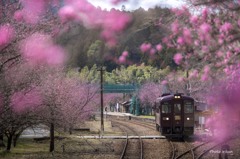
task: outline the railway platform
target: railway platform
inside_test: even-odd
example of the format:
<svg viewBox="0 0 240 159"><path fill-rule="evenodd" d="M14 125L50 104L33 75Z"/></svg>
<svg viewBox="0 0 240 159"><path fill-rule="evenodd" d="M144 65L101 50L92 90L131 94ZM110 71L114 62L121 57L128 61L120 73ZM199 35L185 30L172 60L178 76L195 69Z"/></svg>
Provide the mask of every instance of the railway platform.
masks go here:
<svg viewBox="0 0 240 159"><path fill-rule="evenodd" d="M165 138L167 137L158 135L156 136L102 136L97 135L95 136L77 136L77 138L88 139L127 139L125 138L132 139L140 139L138 138L145 139L167 139Z"/></svg>

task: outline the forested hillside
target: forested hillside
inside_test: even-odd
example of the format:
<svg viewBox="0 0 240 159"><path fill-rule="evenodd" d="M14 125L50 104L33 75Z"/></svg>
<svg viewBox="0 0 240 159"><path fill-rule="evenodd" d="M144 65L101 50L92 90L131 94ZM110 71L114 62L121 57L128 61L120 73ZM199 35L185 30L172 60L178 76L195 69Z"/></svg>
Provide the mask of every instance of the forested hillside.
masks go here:
<svg viewBox="0 0 240 159"><path fill-rule="evenodd" d="M105 66L108 71L113 71L112 70L120 67L120 64L116 61L123 51L128 51L129 53L127 58L130 63L124 64L127 66L133 63L139 65L143 63L146 65L151 65L151 66L163 69L169 66L172 68L176 67L172 59L174 53L177 53L172 49L164 50L164 49L160 52L156 52L153 58L149 58L149 56L141 52L140 48L141 44L145 42L156 46L167 33L167 30L159 25L159 16L163 17L162 22L166 22L171 21L173 15L168 8L164 8L156 7L156 8L147 10L147 11L141 8L131 12L126 12L132 16L132 22L129 26L119 37L119 42L116 47L107 47L101 39L99 30L87 30L84 26L74 25L74 24L69 27L67 32L64 33L57 41L64 46L69 53L69 63L68 61L70 67L78 67L82 68L86 66L91 67L95 64L98 66L102 64Z"/></svg>

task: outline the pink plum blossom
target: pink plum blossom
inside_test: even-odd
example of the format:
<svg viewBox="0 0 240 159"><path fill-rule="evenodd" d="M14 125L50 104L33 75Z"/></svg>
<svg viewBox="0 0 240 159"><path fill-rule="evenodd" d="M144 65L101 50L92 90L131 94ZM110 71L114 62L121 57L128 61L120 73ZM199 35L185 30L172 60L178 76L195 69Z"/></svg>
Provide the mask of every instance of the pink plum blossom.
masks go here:
<svg viewBox="0 0 240 159"><path fill-rule="evenodd" d="M120 64L121 63L125 63L126 61L126 57L124 56L120 56L118 60Z"/></svg>
<svg viewBox="0 0 240 159"><path fill-rule="evenodd" d="M185 42L190 45L191 43L192 45L192 38L191 31L189 29L185 28L183 30L183 37Z"/></svg>
<svg viewBox="0 0 240 159"><path fill-rule="evenodd" d="M185 43L185 42L184 38L180 36L179 38L178 36L177 43L180 45L184 45Z"/></svg>
<svg viewBox="0 0 240 159"><path fill-rule="evenodd" d="M172 10L173 14L174 12L176 16L188 15L189 13L189 12L186 6L182 6L182 8L178 9L180 8L173 8Z"/></svg>
<svg viewBox="0 0 240 159"><path fill-rule="evenodd" d="M127 57L129 55L128 51L124 51L122 54L122 56Z"/></svg>
<svg viewBox="0 0 240 159"><path fill-rule="evenodd" d="M6 45L11 42L11 41L14 37L14 30L12 26L8 24L6 24L1 26L0 27L0 36L1 34L0 39L0 47Z"/></svg>
<svg viewBox="0 0 240 159"><path fill-rule="evenodd" d="M152 48L149 53L151 54L149 55L154 55L156 52L157 51L153 48Z"/></svg>
<svg viewBox="0 0 240 159"><path fill-rule="evenodd" d="M48 0L41 0L33 1L25 0L21 0L22 6L23 4L23 9L21 11L21 16L16 14L20 14L20 13L16 13L15 16L16 19L18 20L22 18L23 17L24 20L28 23L34 24L38 22L40 18L40 17L44 12L46 8L46 6L48 2Z"/></svg>
<svg viewBox="0 0 240 159"><path fill-rule="evenodd" d="M110 47L115 46L116 44L116 36L127 27L128 23L131 21L131 16L129 16L129 14L118 11L119 10L111 9L110 11L102 10L101 8L97 8L87 1L86 0L76 1L72 0L68 0L67 5L62 8L59 10L59 14L60 18L63 22L71 20L78 22L84 25L85 27L90 28L100 28L101 30L101 36L107 43Z"/></svg>
<svg viewBox="0 0 240 159"><path fill-rule="evenodd" d="M206 126L213 127L215 130L215 138L218 140L223 140L227 137L234 135L235 131L239 125L240 117L240 97L239 99L240 93L240 83L238 79L239 79L239 70L236 70L238 73L233 76L229 76L229 78L225 80L219 82L215 84L209 96L208 97L208 101L209 99L211 105L213 105L217 110L218 108L218 113L214 115L214 116L216 120L212 120L214 121Z"/></svg>
<svg viewBox="0 0 240 159"><path fill-rule="evenodd" d="M202 82L203 81L207 81L208 79L208 74L203 74L201 77Z"/></svg>
<svg viewBox="0 0 240 159"><path fill-rule="evenodd" d="M219 44L223 44L224 43L224 39L222 38L218 38L218 42Z"/></svg>
<svg viewBox="0 0 240 159"><path fill-rule="evenodd" d="M178 54L175 54L173 58L175 63L178 65L180 65L181 61L182 63L183 57L181 53L176 53Z"/></svg>
<svg viewBox="0 0 240 159"><path fill-rule="evenodd" d="M206 53L209 52L209 47L207 45L203 45L202 48L202 52Z"/></svg>
<svg viewBox="0 0 240 159"><path fill-rule="evenodd" d="M231 51L227 51L226 56L227 59L231 58L232 54L232 52Z"/></svg>
<svg viewBox="0 0 240 159"><path fill-rule="evenodd" d="M203 75L201 76L201 80L204 81L208 80L209 79L210 67L207 65L206 65L203 70Z"/></svg>
<svg viewBox="0 0 240 159"><path fill-rule="evenodd" d="M179 26L180 27L178 22L176 19L171 25L171 29L174 34L178 34L179 30Z"/></svg>
<svg viewBox="0 0 240 159"><path fill-rule="evenodd" d="M167 80L164 80L160 83L163 85L167 84L168 83Z"/></svg>
<svg viewBox="0 0 240 159"><path fill-rule="evenodd" d="M220 32L227 33L225 34L229 33L229 30L230 32L233 28L232 24L228 22L225 22L220 28Z"/></svg>
<svg viewBox="0 0 240 159"><path fill-rule="evenodd" d="M17 10L14 14L14 19L19 22L23 21L24 20L24 16L22 11L20 9L18 12Z"/></svg>
<svg viewBox="0 0 240 159"><path fill-rule="evenodd" d="M163 48L161 44L160 44L156 45L157 52L158 50L159 52L162 51L162 47Z"/></svg>
<svg viewBox="0 0 240 159"><path fill-rule="evenodd" d="M190 23L191 21L192 25L196 25L198 22L198 17L196 16L191 16L190 19Z"/></svg>
<svg viewBox="0 0 240 159"><path fill-rule="evenodd" d="M205 66L204 67L204 73L207 73L207 75L210 71L210 67L207 65Z"/></svg>
<svg viewBox="0 0 240 159"><path fill-rule="evenodd" d="M140 50L144 53L150 50L151 48L151 44L149 43L144 43L140 46Z"/></svg>
<svg viewBox="0 0 240 159"><path fill-rule="evenodd" d="M199 41L197 40L195 40L194 43L195 46L199 46Z"/></svg>
<svg viewBox="0 0 240 159"><path fill-rule="evenodd" d="M63 63L65 60L65 53L63 49L59 46L58 45L54 45L50 36L44 35L39 33L35 33L22 42L21 47L21 51L23 55L30 63L35 64L39 64L39 63L43 64L56 65L63 64Z"/></svg>
<svg viewBox="0 0 240 159"><path fill-rule="evenodd" d="M206 42L210 41L211 34L210 36L210 34L212 30L212 27L207 23L203 23L200 27L198 34L199 34L199 38L203 41L208 41Z"/></svg>
<svg viewBox="0 0 240 159"><path fill-rule="evenodd" d="M210 25L207 23L203 23L200 27L200 32L203 33L207 33L211 32L212 28L211 25Z"/></svg>
<svg viewBox="0 0 240 159"><path fill-rule="evenodd" d="M222 57L223 56L223 52L222 51L218 51L216 54L217 54L217 57Z"/></svg>
<svg viewBox="0 0 240 159"><path fill-rule="evenodd" d="M177 81L178 79L178 82L183 82L184 80L184 78L182 77L178 77Z"/></svg>
<svg viewBox="0 0 240 159"><path fill-rule="evenodd" d="M35 108L41 105L41 97L39 91L36 89L32 89L31 91L27 90L23 91L15 92L11 98L11 104L13 108L13 110L19 113L23 113L22 112L32 108Z"/></svg>
<svg viewBox="0 0 240 159"><path fill-rule="evenodd" d="M143 84L141 88L138 93L138 96L142 103L145 104L151 104L153 106L156 99L157 98L162 94L162 91L163 89L161 84L153 83L154 82L151 82Z"/></svg>
<svg viewBox="0 0 240 159"><path fill-rule="evenodd" d="M131 17L126 14L123 14L122 12L115 10L110 10L112 11L108 12L104 18L103 24L104 28L109 29L112 31L119 32L125 29L126 28L126 24L127 24L131 21ZM117 17L117 22L116 20Z"/></svg>
<svg viewBox="0 0 240 159"><path fill-rule="evenodd" d="M75 20L77 16L75 11L73 7L68 5L67 5L63 7L59 10L58 14L60 15L58 16L62 18L60 19L64 22L68 21Z"/></svg>
<svg viewBox="0 0 240 159"><path fill-rule="evenodd" d="M204 8L202 11L202 18L205 20L207 17L209 13L209 12L208 8Z"/></svg>
<svg viewBox="0 0 240 159"><path fill-rule="evenodd" d="M190 72L189 78L193 78L198 76L198 70L192 70L194 71Z"/></svg>

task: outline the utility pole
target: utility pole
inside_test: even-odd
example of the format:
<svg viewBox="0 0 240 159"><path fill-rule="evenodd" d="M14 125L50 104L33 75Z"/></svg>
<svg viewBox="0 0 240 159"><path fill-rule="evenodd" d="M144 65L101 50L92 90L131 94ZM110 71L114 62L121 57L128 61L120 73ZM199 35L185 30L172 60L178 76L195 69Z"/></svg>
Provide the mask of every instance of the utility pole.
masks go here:
<svg viewBox="0 0 240 159"><path fill-rule="evenodd" d="M97 70L100 71L100 86L101 100L101 134L103 134L104 130L104 123L103 119L104 121L103 116L103 74L104 70L102 66L101 65L100 69Z"/></svg>
<svg viewBox="0 0 240 159"><path fill-rule="evenodd" d="M187 68L186 73L187 82L186 85L186 92L189 97L190 95L190 89L189 76L189 70Z"/></svg>

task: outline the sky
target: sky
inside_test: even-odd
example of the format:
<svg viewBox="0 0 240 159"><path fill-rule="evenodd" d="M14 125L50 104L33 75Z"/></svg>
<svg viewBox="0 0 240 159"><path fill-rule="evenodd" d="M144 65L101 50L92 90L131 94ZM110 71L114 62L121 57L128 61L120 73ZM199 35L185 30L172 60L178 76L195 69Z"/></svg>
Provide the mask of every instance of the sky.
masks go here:
<svg viewBox="0 0 240 159"><path fill-rule="evenodd" d="M180 1L182 0L127 0L127 2L123 2L118 4L119 5L113 5L111 4L111 0L87 0L95 6L98 7L98 6L104 9L110 10L112 8L120 9L121 11L122 5L124 5L126 10L133 10L137 9L141 7L145 9L146 11L149 8L154 8L155 5L160 6L160 5L164 7L178 7L182 5L184 3Z"/></svg>

